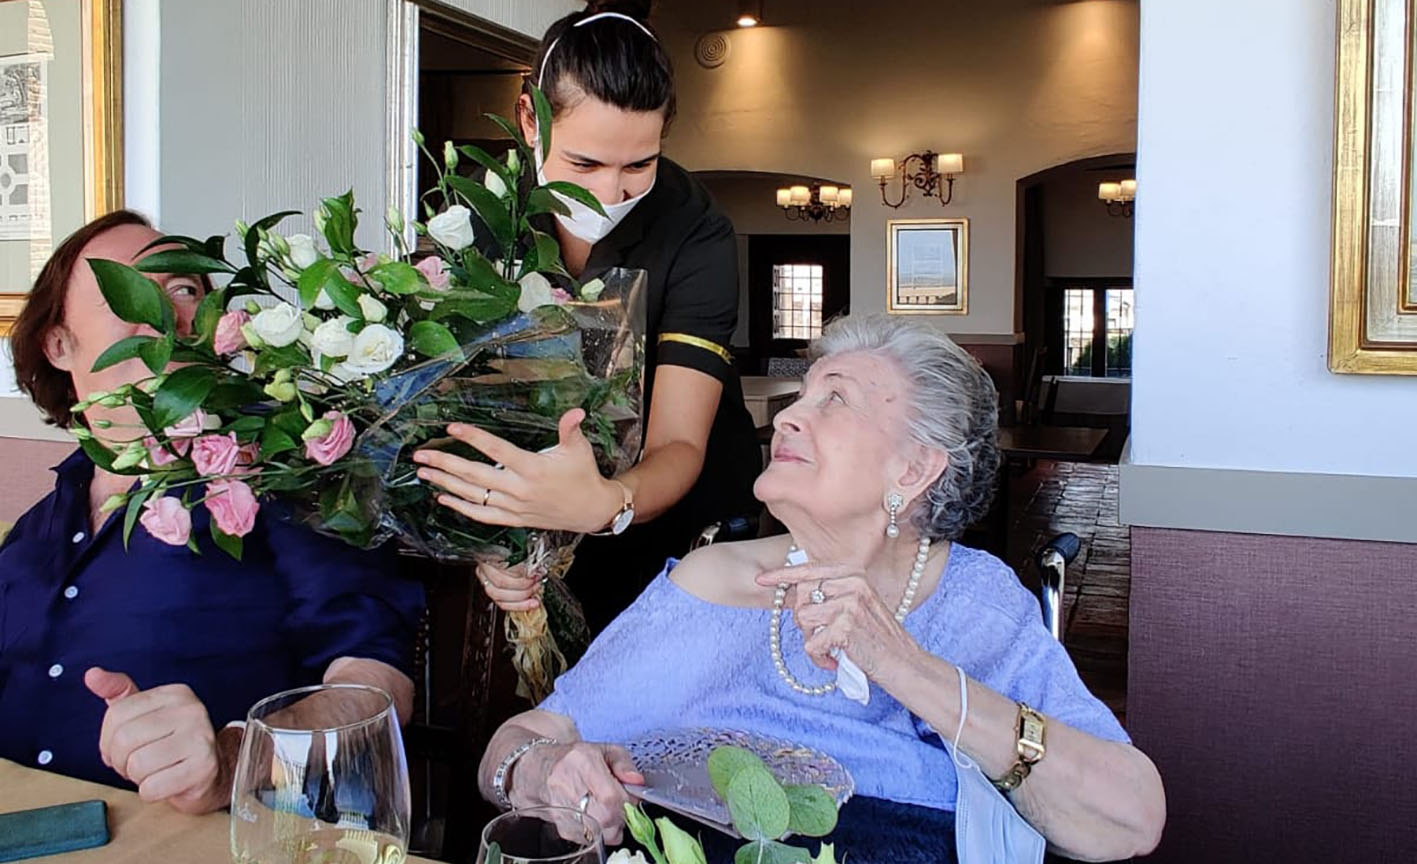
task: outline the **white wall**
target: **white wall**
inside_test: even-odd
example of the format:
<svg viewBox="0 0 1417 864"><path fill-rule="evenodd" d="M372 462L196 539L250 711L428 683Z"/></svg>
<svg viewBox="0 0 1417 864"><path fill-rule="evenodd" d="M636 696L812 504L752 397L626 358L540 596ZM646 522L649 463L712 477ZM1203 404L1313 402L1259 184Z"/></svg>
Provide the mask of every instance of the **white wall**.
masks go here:
<svg viewBox="0 0 1417 864"><path fill-rule="evenodd" d="M1417 477L1417 377L1339 376L1326 370L1335 36L1334 0L1188 0L1146 3L1141 23L1141 80L1136 248L1137 316L1134 361L1132 462L1140 464ZM1243 201L1221 197L1235 177L1247 180ZM1313 501L1316 510L1332 502Z"/></svg>
<svg viewBox="0 0 1417 864"><path fill-rule="evenodd" d="M850 234L850 218L844 221L822 222L789 220L775 201L775 190L790 181L773 174L760 177L715 177L699 178L719 206L734 224L735 233L742 235L765 234ZM801 178L792 178L791 182L800 183L807 182Z"/></svg>
<svg viewBox="0 0 1417 864"><path fill-rule="evenodd" d="M937 317L940 326L957 333L1012 333L1014 329L1015 182L1020 178L1072 159L1135 150L1138 6L1133 0L1097 0L1062 4L1023 0L881 0L872 4L839 0L776 0L765 8L766 27L729 31L730 53L722 67L705 70L693 60L693 43L702 32L724 28L732 19L733 3L714 0L662 9L659 24L675 60L681 113L667 142L666 153L693 170L755 170L840 178L857 190L852 222L852 310L884 310L886 219L965 215L971 219L970 315ZM964 153L966 165L951 207L922 202L917 192L900 211L882 207L868 168L871 157L900 157L927 148Z"/></svg>

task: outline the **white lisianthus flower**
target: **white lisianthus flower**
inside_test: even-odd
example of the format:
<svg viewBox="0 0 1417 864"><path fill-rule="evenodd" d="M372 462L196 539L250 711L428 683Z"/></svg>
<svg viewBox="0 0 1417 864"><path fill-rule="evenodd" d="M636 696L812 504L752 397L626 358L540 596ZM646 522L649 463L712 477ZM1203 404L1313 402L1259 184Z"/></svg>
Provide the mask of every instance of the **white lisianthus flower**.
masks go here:
<svg viewBox="0 0 1417 864"><path fill-rule="evenodd" d="M625 848L621 848L612 853L607 859L606 864L649 864L643 853L639 851L632 851Z"/></svg>
<svg viewBox="0 0 1417 864"><path fill-rule="evenodd" d="M391 367L402 356L404 349L404 340L399 332L382 324L368 324L354 338L349 355L341 365L356 378L360 378L380 373Z"/></svg>
<svg viewBox="0 0 1417 864"><path fill-rule="evenodd" d="M289 303L282 302L267 309L263 309L254 316L248 325L260 338L263 343L275 347L284 347L296 341L304 330L301 312Z"/></svg>
<svg viewBox="0 0 1417 864"><path fill-rule="evenodd" d="M521 289L518 305L519 310L524 313L529 312L537 307L554 304L553 290L549 281L542 273L533 272L524 276L519 282Z"/></svg>
<svg viewBox="0 0 1417 864"><path fill-rule="evenodd" d="M289 257L292 264L298 269L303 270L313 265L319 259L320 255L312 238L305 234L294 234L286 239L289 246Z"/></svg>
<svg viewBox="0 0 1417 864"><path fill-rule="evenodd" d="M365 320L372 323L383 322L387 314L387 306L369 294L361 294L358 298L357 302Z"/></svg>
<svg viewBox="0 0 1417 864"><path fill-rule="evenodd" d="M335 303L325 290L321 288L314 302L314 308L325 311L333 310L335 307Z"/></svg>
<svg viewBox="0 0 1417 864"><path fill-rule="evenodd" d="M427 226L429 235L437 242L455 251L459 251L473 244L475 238L471 222L471 212L463 205L455 205L429 219Z"/></svg>
<svg viewBox="0 0 1417 864"><path fill-rule="evenodd" d="M348 329L348 325L354 320L346 315L320 323L311 336L311 348L323 357L341 358L346 357L352 349L355 336Z"/></svg>
<svg viewBox="0 0 1417 864"><path fill-rule="evenodd" d="M484 184L486 188L499 198L505 198L509 192L508 188L497 172L487 171Z"/></svg>

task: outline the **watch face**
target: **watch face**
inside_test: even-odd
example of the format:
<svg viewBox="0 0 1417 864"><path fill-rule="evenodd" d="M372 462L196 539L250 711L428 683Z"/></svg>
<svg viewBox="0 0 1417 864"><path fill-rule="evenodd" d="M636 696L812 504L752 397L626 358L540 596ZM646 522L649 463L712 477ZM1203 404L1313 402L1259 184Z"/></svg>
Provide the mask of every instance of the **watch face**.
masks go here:
<svg viewBox="0 0 1417 864"><path fill-rule="evenodd" d="M615 518L610 529L614 535L618 535L622 533L629 527L633 520L636 512L631 508L627 507L620 512Z"/></svg>

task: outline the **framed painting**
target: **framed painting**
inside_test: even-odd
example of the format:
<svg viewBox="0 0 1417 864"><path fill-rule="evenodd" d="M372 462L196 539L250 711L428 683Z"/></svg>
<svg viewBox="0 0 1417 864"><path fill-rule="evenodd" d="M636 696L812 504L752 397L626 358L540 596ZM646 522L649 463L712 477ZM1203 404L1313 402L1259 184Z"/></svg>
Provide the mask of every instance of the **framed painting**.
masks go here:
<svg viewBox="0 0 1417 864"><path fill-rule="evenodd" d="M908 219L888 221L887 280L887 311L893 314L968 314L968 220L963 218L948 219Z"/></svg>
<svg viewBox="0 0 1417 864"><path fill-rule="evenodd" d="M1417 0L1339 0L1329 355L1329 370L1340 373L1417 374L1417 284L1413 278L1417 255L1417 224L1413 218L1416 143L1413 126L1417 71L1414 67L1414 16Z"/></svg>
<svg viewBox="0 0 1417 864"><path fill-rule="evenodd" d="M62 239L93 218L122 206L121 0L0 0L0 336L9 330L38 271Z"/></svg>

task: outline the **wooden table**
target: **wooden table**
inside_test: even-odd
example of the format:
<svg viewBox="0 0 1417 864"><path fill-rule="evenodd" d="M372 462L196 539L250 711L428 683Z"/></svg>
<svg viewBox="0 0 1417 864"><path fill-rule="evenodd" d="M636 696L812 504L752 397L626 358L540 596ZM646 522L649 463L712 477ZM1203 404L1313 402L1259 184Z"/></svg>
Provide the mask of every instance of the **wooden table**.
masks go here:
<svg viewBox="0 0 1417 864"><path fill-rule="evenodd" d="M230 861L229 814L225 811L199 816L184 815L161 803L151 804L140 801L135 793L29 768L0 759L0 813L4 813L60 804L99 799L107 802L110 840L105 846L33 860L49 864L82 864L87 861L107 864L219 864ZM409 857L407 861L429 863L424 859Z"/></svg>
<svg viewBox="0 0 1417 864"><path fill-rule="evenodd" d="M1046 426L1020 426L999 428L998 447L1006 459L1045 459L1059 461L1087 461L1092 458L1107 435L1107 430L1087 427Z"/></svg>
<svg viewBox="0 0 1417 864"><path fill-rule="evenodd" d="M741 379L745 405L753 418L755 427L761 428L770 425L775 414L793 402L801 390L802 382L800 378L791 378L764 376L746 376Z"/></svg>

